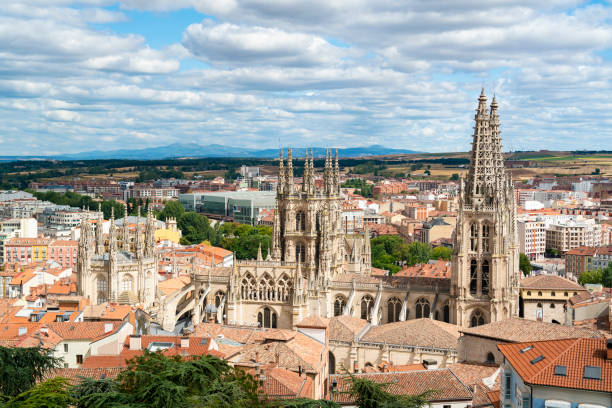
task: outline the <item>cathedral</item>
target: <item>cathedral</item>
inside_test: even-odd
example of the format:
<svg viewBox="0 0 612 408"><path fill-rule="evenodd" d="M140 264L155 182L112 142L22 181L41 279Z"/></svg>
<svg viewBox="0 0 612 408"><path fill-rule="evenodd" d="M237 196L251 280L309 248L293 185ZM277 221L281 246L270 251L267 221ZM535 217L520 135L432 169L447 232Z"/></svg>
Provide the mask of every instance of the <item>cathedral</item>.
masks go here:
<svg viewBox="0 0 612 408"><path fill-rule="evenodd" d="M487 99L483 91L479 98L476 113L470 164L467 178L461 181L451 274L450 279L418 276L372 276L370 243L367 227L363 234L346 234L342 227L338 156L333 159L331 150L327 152L321 182L316 184L312 151L304 160L304 173L301 185L294 184L292 150L288 150L286 159L281 149L272 246L267 258L236 261L232 268L213 268L202 274L191 274L196 300L192 316L193 324L212 318L219 322L238 325L248 324L274 328L295 328L299 321L309 315L326 317L348 315L368 320L371 325L428 317L466 327L481 325L518 315L518 247L515 198L511 176L505 172L496 99L487 108ZM165 316L166 320L174 318L173 314Z"/></svg>
<svg viewBox="0 0 612 408"><path fill-rule="evenodd" d="M89 299L90 304L98 304L106 302L117 302L121 304L141 304L149 311L156 301L158 277L157 269L158 263L154 237L155 229L155 221L150 210L147 214L143 235L142 225L138 221L135 234L131 234L127 221L127 211L124 215L124 222L121 229L116 226L114 212L111 216L109 232L105 237L103 230L102 212L98 210L99 215L94 233L92 223L88 220L83 220L80 227L80 235L78 247L76 272L77 278L77 290L79 294Z"/></svg>
<svg viewBox="0 0 612 408"><path fill-rule="evenodd" d="M107 301L141 305L167 330L173 330L177 321L188 316L194 325L204 321L215 321L226 324L295 329L298 322L308 316L330 317L343 315L365 319L373 326L412 319L431 318L467 328L518 316L518 284L519 274L515 195L511 176L505 171L497 103L495 97L489 107L483 91L478 100L468 176L461 180L452 261L451 276L383 276L372 273L369 230L350 232L343 229L338 155L327 150L322 174L315 172L312 149L303 160L303 176L300 184L294 181L294 159L290 148L284 156L281 148L279 162L276 209L274 216L272 244L265 259L260 252L255 260L235 260L232 267L192 268L189 281L180 291L166 295L158 288L157 257L154 238L155 222L149 211L143 230L139 221L133 237L126 222L118 229L112 216L107 240L102 231L102 219L97 220L95 234L91 222L82 222L77 261L77 284L79 293L95 304Z"/></svg>

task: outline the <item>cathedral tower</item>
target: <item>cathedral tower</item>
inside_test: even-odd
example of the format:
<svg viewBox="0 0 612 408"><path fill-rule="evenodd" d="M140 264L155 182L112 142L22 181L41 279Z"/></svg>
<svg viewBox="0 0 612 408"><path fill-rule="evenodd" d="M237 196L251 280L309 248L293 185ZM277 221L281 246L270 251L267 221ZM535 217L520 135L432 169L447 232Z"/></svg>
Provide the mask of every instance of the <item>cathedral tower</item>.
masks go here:
<svg viewBox="0 0 612 408"><path fill-rule="evenodd" d="M300 259L303 276L309 279L329 278L342 269L344 258L344 235L342 231L339 187L338 182L338 158L334 166L331 150L326 151L322 185L317 187L313 150L307 151L304 160L304 171L301 187L297 189L294 184L292 150L288 149L286 164L281 150L279 165L279 181L277 191L277 207L274 217L274 229L271 253L273 259L288 262L296 262Z"/></svg>
<svg viewBox="0 0 612 408"><path fill-rule="evenodd" d="M454 323L464 327L470 327L505 319L518 314L518 240L516 226L516 207L513 183L510 175L506 174L501 143L497 102L495 96L488 110L487 99L483 90L478 100L470 162L467 178L461 180L452 264L451 291L451 308L454 312Z"/></svg>

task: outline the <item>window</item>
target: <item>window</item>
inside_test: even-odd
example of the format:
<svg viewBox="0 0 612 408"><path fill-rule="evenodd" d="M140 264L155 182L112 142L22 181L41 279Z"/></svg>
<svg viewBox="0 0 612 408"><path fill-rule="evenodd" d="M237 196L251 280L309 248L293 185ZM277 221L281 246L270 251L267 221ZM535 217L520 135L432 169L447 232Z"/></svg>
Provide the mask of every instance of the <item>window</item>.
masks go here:
<svg viewBox="0 0 612 408"><path fill-rule="evenodd" d="M306 217L304 212L300 211L296 213L296 231L304 231L306 228L305 224L306 222Z"/></svg>
<svg viewBox="0 0 612 408"><path fill-rule="evenodd" d="M531 396L528 394L526 394L522 396L522 407L525 408L531 408Z"/></svg>
<svg viewBox="0 0 612 408"><path fill-rule="evenodd" d="M66 342L64 345L64 352L68 352L68 345Z"/></svg>
<svg viewBox="0 0 612 408"><path fill-rule="evenodd" d="M511 373L507 372L506 374L505 372L504 392L504 398L506 399L510 399L511 397L511 391L512 377Z"/></svg>
<svg viewBox="0 0 612 408"><path fill-rule="evenodd" d="M82 364L83 362L83 355L76 355L76 363L78 364Z"/></svg>
<svg viewBox="0 0 612 408"><path fill-rule="evenodd" d="M601 367L597 366L585 366L584 369L584 378L587 379L592 379L601 380Z"/></svg>
<svg viewBox="0 0 612 408"><path fill-rule="evenodd" d="M567 367L563 365L555 365L554 370L554 375L561 376L566 376L567 374Z"/></svg>
<svg viewBox="0 0 612 408"><path fill-rule="evenodd" d="M551 309L554 309L555 308L555 304L553 303L551 303L550 306Z"/></svg>
<svg viewBox="0 0 612 408"><path fill-rule="evenodd" d="M564 292L564 296L568 297L566 296L568 296L568 292Z"/></svg>
<svg viewBox="0 0 612 408"><path fill-rule="evenodd" d="M545 356L541 355L535 358L530 361L530 364L533 365L545 359Z"/></svg>
<svg viewBox="0 0 612 408"><path fill-rule="evenodd" d="M495 363L495 358L493 354L494 353L489 352L487 355L487 357L486 362L489 363Z"/></svg>
<svg viewBox="0 0 612 408"><path fill-rule="evenodd" d="M485 320L483 315L481 311L477 310L475 312L474 311L470 320L470 327L476 327L485 324Z"/></svg>
<svg viewBox="0 0 612 408"><path fill-rule="evenodd" d="M489 241L490 235L490 226L487 224L483 224L482 227L482 251L486 253L488 253L490 249Z"/></svg>
<svg viewBox="0 0 612 408"><path fill-rule="evenodd" d="M390 299L389 299L387 304L388 306L388 322L396 322L400 320L400 314L402 306L402 302L398 298L394 297Z"/></svg>
<svg viewBox="0 0 612 408"><path fill-rule="evenodd" d="M121 284L121 291L131 291L132 289L132 281L131 277L127 276L125 276L122 281Z"/></svg>
<svg viewBox="0 0 612 408"><path fill-rule="evenodd" d="M447 323L450 323L450 309L448 304L446 304L443 308L443 321Z"/></svg>
<svg viewBox="0 0 612 408"><path fill-rule="evenodd" d="M542 292L540 290L538 293L538 296L542 296Z"/></svg>
<svg viewBox="0 0 612 408"><path fill-rule="evenodd" d="M98 278L97 283L97 290L101 292L106 292L107 290L107 280L102 277L103 278Z"/></svg>
<svg viewBox="0 0 612 408"><path fill-rule="evenodd" d="M551 293L551 296L555 296L556 294L553 290Z"/></svg>
<svg viewBox="0 0 612 408"><path fill-rule="evenodd" d="M537 307L540 308L542 308L542 303L537 303Z"/></svg>
<svg viewBox="0 0 612 408"><path fill-rule="evenodd" d="M258 322L260 327L271 328L277 328L277 314L268 307L266 307L258 313Z"/></svg>
<svg viewBox="0 0 612 408"><path fill-rule="evenodd" d="M472 294L476 294L477 292L477 261L473 259L470 263L470 293Z"/></svg>
<svg viewBox="0 0 612 408"><path fill-rule="evenodd" d="M334 306L334 316L339 316L343 314L345 306L346 306L346 300L343 295L339 295L335 297Z"/></svg>
<svg viewBox="0 0 612 408"><path fill-rule="evenodd" d="M482 294L488 295L489 291L489 261L485 259L482 263L481 270L481 277L482 281L481 284Z"/></svg>
<svg viewBox="0 0 612 408"><path fill-rule="evenodd" d="M299 241L296 245L296 261L305 262L306 258L306 247L304 243L300 242Z"/></svg>
<svg viewBox="0 0 612 408"><path fill-rule="evenodd" d="M471 225L470 236L470 250L476 252L478 249L478 227L475 223Z"/></svg>
<svg viewBox="0 0 612 408"><path fill-rule="evenodd" d="M361 303L361 318L369 321L371 320L371 316L372 310L374 304L374 300L370 295L366 295L362 298Z"/></svg>
<svg viewBox="0 0 612 408"><path fill-rule="evenodd" d="M416 318L428 318L430 314L430 303L424 298L422 298L417 301L416 306Z"/></svg>
<svg viewBox="0 0 612 408"><path fill-rule="evenodd" d="M530 296L531 296L531 291L527 291L527 295Z"/></svg>

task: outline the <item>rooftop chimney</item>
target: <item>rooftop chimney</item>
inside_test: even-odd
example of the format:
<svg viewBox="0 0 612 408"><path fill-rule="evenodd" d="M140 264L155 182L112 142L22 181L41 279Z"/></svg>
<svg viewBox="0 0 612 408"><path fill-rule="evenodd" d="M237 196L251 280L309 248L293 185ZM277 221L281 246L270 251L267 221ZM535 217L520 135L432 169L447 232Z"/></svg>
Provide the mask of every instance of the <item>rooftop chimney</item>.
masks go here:
<svg viewBox="0 0 612 408"><path fill-rule="evenodd" d="M185 349L189 348L189 337L182 337L180 343L180 347Z"/></svg>
<svg viewBox="0 0 612 408"><path fill-rule="evenodd" d="M130 339L129 348L131 350L141 350L141 336L139 335L130 335Z"/></svg>

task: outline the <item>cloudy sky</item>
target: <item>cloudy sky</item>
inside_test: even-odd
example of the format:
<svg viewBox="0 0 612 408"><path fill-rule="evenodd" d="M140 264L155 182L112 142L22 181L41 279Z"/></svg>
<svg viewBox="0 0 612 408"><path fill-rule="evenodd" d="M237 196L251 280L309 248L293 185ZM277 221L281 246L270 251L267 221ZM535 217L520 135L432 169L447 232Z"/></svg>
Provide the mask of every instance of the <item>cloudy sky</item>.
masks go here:
<svg viewBox="0 0 612 408"><path fill-rule="evenodd" d="M308 146L364 146L373 144L426 151L466 151L469 147L475 103L481 87L498 97L505 150L550 149L612 149L612 5L606 1L548 0L387 0L81 0L24 0L3 2L0 17L0 155L22 155L145 147L186 142L247 147Z"/></svg>

